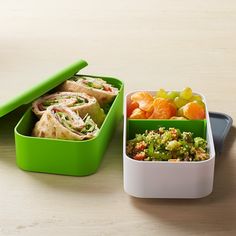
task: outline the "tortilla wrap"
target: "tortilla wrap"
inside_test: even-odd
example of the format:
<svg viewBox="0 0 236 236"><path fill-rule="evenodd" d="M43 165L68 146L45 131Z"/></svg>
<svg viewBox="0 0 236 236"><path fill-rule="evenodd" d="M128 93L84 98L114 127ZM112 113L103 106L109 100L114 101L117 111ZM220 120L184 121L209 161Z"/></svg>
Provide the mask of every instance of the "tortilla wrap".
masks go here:
<svg viewBox="0 0 236 236"><path fill-rule="evenodd" d="M83 119L76 113L69 108L65 106L61 105L55 105L53 106L49 106L43 114L41 118L35 125L32 132L32 136L38 137L53 138L57 139L78 140L90 139L98 135L99 129L97 126L89 116L87 116Z"/></svg>
<svg viewBox="0 0 236 236"><path fill-rule="evenodd" d="M49 106L54 105L64 105L71 108L71 110L72 110L78 113L83 118L88 114L98 126L99 127L100 127L105 118L105 114L103 110L100 106L95 98L88 95L84 93L72 92L59 92L44 96L33 102L32 107L33 112L37 115L39 119L44 113Z"/></svg>
<svg viewBox="0 0 236 236"><path fill-rule="evenodd" d="M66 81L60 86L59 85L59 90L62 91L80 92L85 93L96 98L98 102L102 107L112 102L115 98L118 93L118 89L109 84L104 80L99 78L95 78L82 76L73 76L72 78Z"/></svg>

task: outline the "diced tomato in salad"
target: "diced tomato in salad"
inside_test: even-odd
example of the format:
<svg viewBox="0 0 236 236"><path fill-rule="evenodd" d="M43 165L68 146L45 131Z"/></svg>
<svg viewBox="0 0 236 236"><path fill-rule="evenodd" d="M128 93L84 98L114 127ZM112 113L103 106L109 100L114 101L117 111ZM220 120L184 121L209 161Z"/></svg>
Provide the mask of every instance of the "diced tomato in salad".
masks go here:
<svg viewBox="0 0 236 236"><path fill-rule="evenodd" d="M146 156L144 152L140 152L142 153L137 153L133 158L133 159L138 160L144 160Z"/></svg>

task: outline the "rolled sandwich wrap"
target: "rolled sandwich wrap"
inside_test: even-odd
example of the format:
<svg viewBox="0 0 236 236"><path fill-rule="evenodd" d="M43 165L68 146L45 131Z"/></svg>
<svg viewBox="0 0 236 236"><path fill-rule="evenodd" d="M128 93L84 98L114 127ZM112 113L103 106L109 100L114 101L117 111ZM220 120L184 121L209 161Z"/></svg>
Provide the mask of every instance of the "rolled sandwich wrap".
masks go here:
<svg viewBox="0 0 236 236"><path fill-rule="evenodd" d="M92 119L88 115L83 119L68 107L60 105L56 105L52 106L49 106L39 121L35 125L31 134L36 137L40 137L60 139L75 140L79 140L90 139L94 137L99 133L99 129Z"/></svg>
<svg viewBox="0 0 236 236"><path fill-rule="evenodd" d="M118 89L109 84L104 80L100 78L96 78L81 76L73 76L73 77L63 83L59 88L60 92L61 91L82 92L95 97L99 103L102 107L109 103L111 103L114 99L118 93Z"/></svg>
<svg viewBox="0 0 236 236"><path fill-rule="evenodd" d="M71 108L71 110L72 110L79 113L79 115L83 118L88 114L98 126L99 127L100 127L105 118L105 114L103 110L100 106L95 98L88 95L84 93L72 92L58 92L50 95L47 95L40 98L34 102L33 101L32 108L33 112L40 118L49 106L56 105L64 105Z"/></svg>

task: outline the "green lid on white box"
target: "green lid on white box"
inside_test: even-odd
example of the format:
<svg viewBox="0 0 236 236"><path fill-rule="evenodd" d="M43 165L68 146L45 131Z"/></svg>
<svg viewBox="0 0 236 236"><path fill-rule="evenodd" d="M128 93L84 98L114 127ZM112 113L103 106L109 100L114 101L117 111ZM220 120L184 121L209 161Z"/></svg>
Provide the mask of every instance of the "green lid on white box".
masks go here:
<svg viewBox="0 0 236 236"><path fill-rule="evenodd" d="M38 72L36 71L32 76L32 72L29 68L30 73L25 72L18 77L15 73L6 73L6 75L2 74L1 79L1 83L7 84L10 86L0 86L0 118L18 107L22 105L27 104L31 102L45 93L59 85L61 83L69 78L83 68L87 66L87 62L83 60L79 60L72 64L65 64L65 62L61 63L54 64L50 67L49 65L42 67L45 65L38 66ZM11 70L14 71L14 68Z"/></svg>

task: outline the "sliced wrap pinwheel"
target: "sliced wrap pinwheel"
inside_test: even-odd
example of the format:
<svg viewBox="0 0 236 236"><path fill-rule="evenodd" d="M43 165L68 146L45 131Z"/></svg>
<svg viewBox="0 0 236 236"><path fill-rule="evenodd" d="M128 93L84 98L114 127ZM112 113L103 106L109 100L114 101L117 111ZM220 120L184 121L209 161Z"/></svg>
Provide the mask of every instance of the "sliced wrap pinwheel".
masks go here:
<svg viewBox="0 0 236 236"><path fill-rule="evenodd" d="M65 106L61 105L56 105L52 106L49 106L43 114L41 118L35 125L32 132L32 136L39 137L59 139L74 140L81 140L90 139L94 137L99 133L99 129L93 120L89 116L85 116L83 120L77 113L76 113L69 108Z"/></svg>
<svg viewBox="0 0 236 236"><path fill-rule="evenodd" d="M82 92L87 94L96 98L100 105L103 107L107 104L111 103L115 98L118 93L118 89L114 87L110 84L108 83L104 80L100 78L96 78L84 76L78 76L76 75L71 78L63 83L59 88L60 92L61 91Z"/></svg>
<svg viewBox="0 0 236 236"><path fill-rule="evenodd" d="M84 93L72 92L58 92L48 95L44 96L36 100L32 105L32 109L33 111L37 116L39 118L42 116L49 106L56 105L64 105L68 107L73 111L77 112L83 118L88 114L98 126L99 128L105 118L105 114L103 110L100 106L95 98Z"/></svg>

